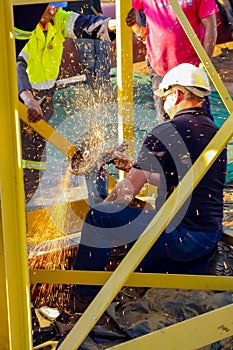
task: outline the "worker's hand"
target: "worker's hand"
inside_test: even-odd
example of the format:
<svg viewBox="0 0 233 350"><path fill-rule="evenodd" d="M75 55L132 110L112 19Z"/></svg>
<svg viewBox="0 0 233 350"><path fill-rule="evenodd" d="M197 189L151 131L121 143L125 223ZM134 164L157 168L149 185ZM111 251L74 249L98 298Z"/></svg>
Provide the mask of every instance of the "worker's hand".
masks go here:
<svg viewBox="0 0 233 350"><path fill-rule="evenodd" d="M27 106L28 110L28 120L33 123L37 122L43 118L43 114L42 110L40 106L40 103L35 100L31 92L32 91L25 90L21 92L20 96L26 106Z"/></svg>
<svg viewBox="0 0 233 350"><path fill-rule="evenodd" d="M134 8L132 8L129 12L126 19L126 24L130 27L131 27L137 23L136 14L136 12Z"/></svg>
<svg viewBox="0 0 233 350"><path fill-rule="evenodd" d="M128 172L132 167L132 161L123 153L118 153L114 159L113 158L112 163L117 169L122 170Z"/></svg>
<svg viewBox="0 0 233 350"><path fill-rule="evenodd" d="M109 19L108 24L108 30L111 32L115 32L116 30L116 19Z"/></svg>
<svg viewBox="0 0 233 350"><path fill-rule="evenodd" d="M38 102L34 99L27 101L29 102L24 104L28 107L28 120L33 123L37 122L43 118L43 113L41 108Z"/></svg>

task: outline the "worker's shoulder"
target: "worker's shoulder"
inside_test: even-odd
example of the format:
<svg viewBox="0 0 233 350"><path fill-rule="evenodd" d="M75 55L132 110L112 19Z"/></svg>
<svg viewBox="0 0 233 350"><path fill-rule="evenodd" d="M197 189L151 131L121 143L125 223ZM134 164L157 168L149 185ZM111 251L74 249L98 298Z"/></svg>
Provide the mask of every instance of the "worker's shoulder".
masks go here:
<svg viewBox="0 0 233 350"><path fill-rule="evenodd" d="M177 129L175 123L174 125L173 120L169 120L159 124L152 129L149 134L149 137L152 136L162 141L162 140L166 140L171 136L177 133Z"/></svg>
<svg viewBox="0 0 233 350"><path fill-rule="evenodd" d="M70 16L74 16L74 14L76 18L78 16L77 13L76 13L72 11L68 11L61 8L59 8L59 9L55 15L54 18L55 22L58 21L63 21L67 19L67 21Z"/></svg>

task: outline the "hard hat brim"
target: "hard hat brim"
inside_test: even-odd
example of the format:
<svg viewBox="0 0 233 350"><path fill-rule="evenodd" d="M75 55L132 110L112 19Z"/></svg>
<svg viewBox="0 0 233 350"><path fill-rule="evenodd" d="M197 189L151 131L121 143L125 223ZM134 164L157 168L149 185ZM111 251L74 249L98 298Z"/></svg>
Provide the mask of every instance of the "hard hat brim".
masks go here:
<svg viewBox="0 0 233 350"><path fill-rule="evenodd" d="M163 97L165 93L165 89L163 88L159 88L161 89L157 89L154 93L155 95L159 97Z"/></svg>

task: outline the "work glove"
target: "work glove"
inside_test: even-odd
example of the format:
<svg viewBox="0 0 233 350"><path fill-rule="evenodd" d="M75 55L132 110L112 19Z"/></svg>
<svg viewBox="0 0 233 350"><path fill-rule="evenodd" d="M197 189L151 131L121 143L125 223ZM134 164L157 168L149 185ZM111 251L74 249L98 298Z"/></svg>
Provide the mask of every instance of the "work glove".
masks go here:
<svg viewBox="0 0 233 350"><path fill-rule="evenodd" d="M132 162L124 153L120 152L121 153L116 153L115 157L111 162L118 170L122 170L126 172L130 172L129 171L132 167Z"/></svg>

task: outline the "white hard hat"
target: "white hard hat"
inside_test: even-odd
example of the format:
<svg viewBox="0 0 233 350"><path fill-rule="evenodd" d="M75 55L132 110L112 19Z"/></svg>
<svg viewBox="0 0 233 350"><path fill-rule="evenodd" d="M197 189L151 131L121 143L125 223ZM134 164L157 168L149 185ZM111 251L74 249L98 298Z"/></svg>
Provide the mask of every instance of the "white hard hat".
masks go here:
<svg viewBox="0 0 233 350"><path fill-rule="evenodd" d="M155 91L155 95L160 96L158 97L163 97L166 90L173 86L178 85L183 86L190 91L195 95L202 97L209 95L211 91L209 80L206 73L203 69L197 67L189 63L183 63L176 66L166 73L162 81L159 85L159 89Z"/></svg>

